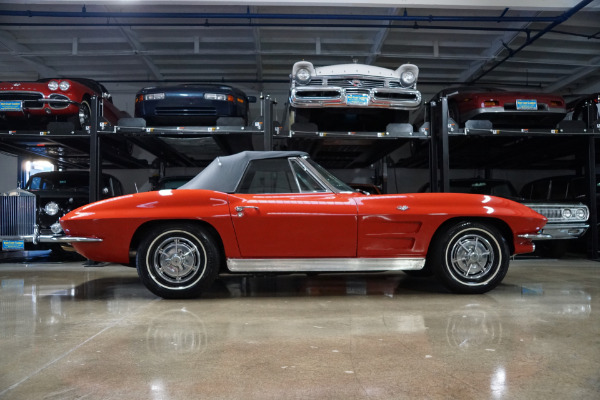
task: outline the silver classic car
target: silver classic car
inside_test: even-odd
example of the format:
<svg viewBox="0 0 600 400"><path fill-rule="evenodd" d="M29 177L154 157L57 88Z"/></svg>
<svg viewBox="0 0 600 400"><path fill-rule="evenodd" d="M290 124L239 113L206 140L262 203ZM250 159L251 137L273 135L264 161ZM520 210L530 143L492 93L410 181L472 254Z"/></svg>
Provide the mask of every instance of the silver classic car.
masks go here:
<svg viewBox="0 0 600 400"><path fill-rule="evenodd" d="M405 123L408 119L408 111L417 109L421 103L421 94L416 88L419 68L412 64L404 64L395 70L365 64L344 64L316 67L309 61L301 61L295 63L292 69L291 79L290 104L294 112L294 123L313 123L318 129L337 130L385 130L388 123Z"/></svg>

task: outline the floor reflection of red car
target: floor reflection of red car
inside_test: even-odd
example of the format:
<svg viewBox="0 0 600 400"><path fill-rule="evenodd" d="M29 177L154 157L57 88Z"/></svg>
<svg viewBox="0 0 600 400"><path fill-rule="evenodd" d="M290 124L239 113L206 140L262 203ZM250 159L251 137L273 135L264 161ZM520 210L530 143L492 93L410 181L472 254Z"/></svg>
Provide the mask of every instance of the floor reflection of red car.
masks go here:
<svg viewBox="0 0 600 400"><path fill-rule="evenodd" d="M380 195L367 195L355 191L313 161L304 152L245 152L229 156L219 157L199 174L179 189L154 191L123 196L98 202L76 209L60 220L67 237L77 251L90 260L136 265L142 282L154 293L165 298L197 297L214 282L219 272L250 273L333 272L384 271L389 270L431 271L450 291L465 293L483 293L497 286L506 275L510 255L533 251L532 241L544 226L546 218L527 207L510 200L491 196L456 193L431 193Z"/></svg>
<svg viewBox="0 0 600 400"><path fill-rule="evenodd" d="M77 78L58 78L54 79L42 79L32 82L0 82L0 127L10 129L45 128L49 122L58 121L67 121L72 123L77 131L90 123L91 109L91 99L94 95L99 97L102 117L107 122L113 125L117 125L118 119L129 116L126 112L119 110L113 105L111 96L103 85L91 79Z"/></svg>
<svg viewBox="0 0 600 400"><path fill-rule="evenodd" d="M471 87L447 88L437 96L448 96L448 105L450 117L462 128L468 120L490 120L494 128L554 128L566 116L566 107L564 99L559 95L530 92L505 91L498 89Z"/></svg>

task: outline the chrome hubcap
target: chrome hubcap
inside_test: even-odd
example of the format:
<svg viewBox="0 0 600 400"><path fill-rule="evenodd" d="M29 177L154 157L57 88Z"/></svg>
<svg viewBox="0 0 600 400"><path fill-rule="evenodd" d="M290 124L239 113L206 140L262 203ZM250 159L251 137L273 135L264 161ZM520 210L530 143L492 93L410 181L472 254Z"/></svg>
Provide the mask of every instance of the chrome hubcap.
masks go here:
<svg viewBox="0 0 600 400"><path fill-rule="evenodd" d="M153 263L154 269L159 276L166 281L179 284L184 283L196 276L197 272L202 270L204 261L203 252L191 241L183 237L170 237L159 244L154 253Z"/></svg>
<svg viewBox="0 0 600 400"><path fill-rule="evenodd" d="M452 247L450 255L451 266L454 272L460 276L469 279L477 279L487 274L493 265L494 259L493 247L487 239L479 235L472 234L461 237Z"/></svg>

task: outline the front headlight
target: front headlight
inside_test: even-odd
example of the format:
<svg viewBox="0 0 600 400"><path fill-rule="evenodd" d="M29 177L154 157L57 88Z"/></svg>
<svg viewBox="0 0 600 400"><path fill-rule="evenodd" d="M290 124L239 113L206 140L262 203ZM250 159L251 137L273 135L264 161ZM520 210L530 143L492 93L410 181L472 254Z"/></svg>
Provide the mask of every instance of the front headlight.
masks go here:
<svg viewBox="0 0 600 400"><path fill-rule="evenodd" d="M63 231L61 226L59 222L55 222L57 223L52 224L50 228L53 233L55 234L59 234Z"/></svg>
<svg viewBox="0 0 600 400"><path fill-rule="evenodd" d="M67 81L62 81L59 83L59 87L61 91L67 91L70 87L70 83Z"/></svg>
<svg viewBox="0 0 600 400"><path fill-rule="evenodd" d="M302 84L306 84L310 81L311 77L310 72L308 69L304 68L300 68L296 73L295 79L298 83Z"/></svg>
<svg viewBox="0 0 600 400"><path fill-rule="evenodd" d="M51 216L53 216L57 214L59 210L59 207L57 203L51 201L44 206L44 209L45 213Z"/></svg>
<svg viewBox="0 0 600 400"><path fill-rule="evenodd" d="M411 71L406 71L401 74L401 80L402 86L406 87L411 86L415 83L416 77L415 79L415 74Z"/></svg>
<svg viewBox="0 0 600 400"><path fill-rule="evenodd" d="M56 81L53 80L48 82L48 88L53 91L58 89L59 85L60 84Z"/></svg>
<svg viewBox="0 0 600 400"><path fill-rule="evenodd" d="M563 209L562 213L563 217L563 218L568 219L572 217L572 213L570 209Z"/></svg>
<svg viewBox="0 0 600 400"><path fill-rule="evenodd" d="M580 208L577 208L575 214L576 218L583 220L586 220L587 218L587 214L585 210Z"/></svg>
<svg viewBox="0 0 600 400"><path fill-rule="evenodd" d="M214 100L225 101L227 100L227 96L228 95L224 94L206 93L204 96L205 99L210 100Z"/></svg>

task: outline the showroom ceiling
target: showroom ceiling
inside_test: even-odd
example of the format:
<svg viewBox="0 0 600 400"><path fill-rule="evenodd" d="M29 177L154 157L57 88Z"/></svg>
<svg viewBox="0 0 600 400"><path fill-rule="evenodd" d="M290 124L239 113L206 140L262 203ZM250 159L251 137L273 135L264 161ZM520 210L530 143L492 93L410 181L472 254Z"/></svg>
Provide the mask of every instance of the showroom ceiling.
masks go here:
<svg viewBox="0 0 600 400"><path fill-rule="evenodd" d="M138 2L95 1L82 3L71 1L36 2L16 1L0 5L0 80L34 80L40 77L77 76L95 79L108 84L121 83L141 87L153 82L226 82L253 91L287 91L292 63L303 59L321 65L357 62L392 68L408 62L420 67L419 87L426 97L444 87L460 84L473 84L569 94L600 91L600 1L514 1L496 2L492 8L487 2L427 1L402 2L403 7L384 7L392 1L379 1L366 8L364 2L348 1L343 2L334 0L327 6L280 6L268 1L247 1L240 5L209 5L200 1L160 2L156 1Z"/></svg>

